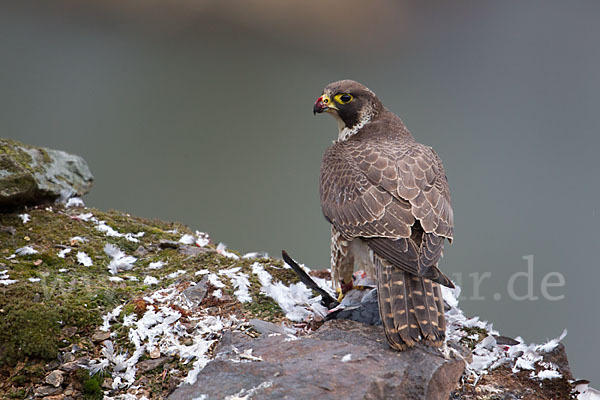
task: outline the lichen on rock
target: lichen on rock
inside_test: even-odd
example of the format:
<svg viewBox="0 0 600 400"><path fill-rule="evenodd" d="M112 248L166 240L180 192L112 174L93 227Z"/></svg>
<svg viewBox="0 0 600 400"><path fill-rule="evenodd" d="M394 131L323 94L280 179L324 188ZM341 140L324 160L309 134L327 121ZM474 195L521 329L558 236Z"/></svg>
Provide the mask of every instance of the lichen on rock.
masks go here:
<svg viewBox="0 0 600 400"><path fill-rule="evenodd" d="M81 196L89 192L94 179L84 158L61 151L27 145L14 140L6 139L0 139L0 210L6 210L31 205L52 202L62 196L66 199L73 196Z"/></svg>

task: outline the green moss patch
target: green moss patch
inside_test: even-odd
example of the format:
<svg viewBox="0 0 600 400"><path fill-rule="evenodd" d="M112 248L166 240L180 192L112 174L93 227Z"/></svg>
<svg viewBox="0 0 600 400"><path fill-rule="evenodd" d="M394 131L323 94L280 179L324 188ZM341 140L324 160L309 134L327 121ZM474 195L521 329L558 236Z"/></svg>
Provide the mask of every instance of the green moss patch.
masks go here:
<svg viewBox="0 0 600 400"><path fill-rule="evenodd" d="M100 343L93 343L91 337L102 323L102 317L118 305L124 305L120 318L132 313L143 314L135 302L146 294L178 282L182 284L202 279L194 273L203 268L215 273L221 270L238 267L249 276L252 302L243 304L237 301L228 278L220 277L226 287L222 289L225 299L214 305L214 312L275 321L286 320L283 312L273 300L260 293L260 284L252 271L252 263L259 261L274 278L288 285L298 280L292 270L282 268L282 262L271 258L255 259L231 259L219 254L213 245L209 245L201 251L188 253L160 244L166 241L177 241L185 234L194 234L186 225L135 217L116 211L105 212L94 209L54 207L41 207L25 210L32 219L25 225L16 213L0 214L0 261L0 270L4 270L15 283L0 286L0 390L11 394L15 399L32 395L32 384L41 384L45 374L43 366L54 362L73 349L78 349L78 355L96 359L100 354ZM127 254L137 258L133 269L116 274L123 281L110 281L113 276L107 268L112 259L103 251L106 244L113 244ZM102 379L88 376L77 380L77 390L88 398L100 398ZM98 223L80 216L89 213L121 234L145 232L135 243L123 237L111 237L97 229ZM117 320L112 327L117 334L113 339L117 346L127 350L127 327L120 328ZM10 257L16 250L29 245L38 253L25 256ZM91 258L93 265L86 268L77 261L77 252L83 252ZM149 265L157 260L166 263L162 269L149 269ZM149 275L159 280L158 286L145 284L144 280ZM42 374L25 373L27 367L36 368ZM165 390L164 376L154 387ZM72 250L61 258L57 254L68 247ZM170 366L185 369L190 365ZM183 270L183 274L171 275Z"/></svg>

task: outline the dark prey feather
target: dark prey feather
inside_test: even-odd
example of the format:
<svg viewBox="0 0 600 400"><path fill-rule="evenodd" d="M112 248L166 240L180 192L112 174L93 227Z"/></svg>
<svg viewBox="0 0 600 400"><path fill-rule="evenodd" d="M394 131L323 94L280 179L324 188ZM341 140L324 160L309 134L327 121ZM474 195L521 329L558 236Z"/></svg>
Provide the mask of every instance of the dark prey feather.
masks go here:
<svg viewBox="0 0 600 400"><path fill-rule="evenodd" d="M323 305L329 309L335 307L338 303L328 292L323 289L301 268L288 254L285 250L282 250L282 256L286 264L290 266L298 276L301 281L309 288L315 291L321 295Z"/></svg>

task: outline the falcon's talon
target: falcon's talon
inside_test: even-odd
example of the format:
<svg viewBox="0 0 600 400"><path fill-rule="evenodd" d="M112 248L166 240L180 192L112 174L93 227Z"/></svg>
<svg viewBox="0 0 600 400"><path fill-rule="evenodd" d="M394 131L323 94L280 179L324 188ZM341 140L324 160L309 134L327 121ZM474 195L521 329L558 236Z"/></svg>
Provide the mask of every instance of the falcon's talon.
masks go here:
<svg viewBox="0 0 600 400"><path fill-rule="evenodd" d="M339 286L337 289L336 287L336 292L338 295L337 299L338 303L341 303L345 295L341 288Z"/></svg>

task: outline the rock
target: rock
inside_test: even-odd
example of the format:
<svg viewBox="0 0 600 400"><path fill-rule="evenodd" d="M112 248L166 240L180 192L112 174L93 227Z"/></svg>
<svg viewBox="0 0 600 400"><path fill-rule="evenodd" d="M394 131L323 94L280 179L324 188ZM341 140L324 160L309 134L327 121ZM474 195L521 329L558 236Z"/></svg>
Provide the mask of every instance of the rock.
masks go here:
<svg viewBox="0 0 600 400"><path fill-rule="evenodd" d="M296 334L296 330L292 328L289 328L282 326L269 322L258 319L251 319L248 321L256 331L262 334L271 334L275 333L287 335L285 334Z"/></svg>
<svg viewBox="0 0 600 400"><path fill-rule="evenodd" d="M191 286L184 290L182 294L186 300L191 306L195 307L199 306L202 301L206 295L207 289L208 278L204 277L200 282L193 286Z"/></svg>
<svg viewBox="0 0 600 400"><path fill-rule="evenodd" d="M57 394L59 395L47 396L43 397L43 399L41 400L63 400L65 399L65 395L63 394Z"/></svg>
<svg viewBox="0 0 600 400"><path fill-rule="evenodd" d="M183 244L179 246L179 253L186 255L193 256L199 255L200 254L217 252L213 249L205 247L203 247L193 246Z"/></svg>
<svg viewBox="0 0 600 400"><path fill-rule="evenodd" d="M59 365L62 363L58 360L53 360L44 366L44 369L47 371L52 371L59 367Z"/></svg>
<svg viewBox="0 0 600 400"><path fill-rule="evenodd" d="M58 368L61 370L67 372L72 372L78 369L83 368L81 364L83 364L78 360L70 362L68 362L63 364Z"/></svg>
<svg viewBox="0 0 600 400"><path fill-rule="evenodd" d="M370 326L347 320L327 321L313 336L291 340L285 335L263 335L256 340L239 333L225 335L216 357L203 369L194 385L186 384L175 390L168 399L173 400L195 398L204 395L206 399L220 399L227 396L250 397L265 399L295 398L344 399L448 399L450 393L457 385L464 368L464 361L457 359L445 359L439 350L420 345L405 352L397 352L388 347L381 327Z"/></svg>
<svg viewBox="0 0 600 400"><path fill-rule="evenodd" d="M83 195L91 189L93 178L87 164L81 157L60 151L26 145L16 141L7 139L0 139L0 209L8 210L26 205L32 205L52 202L62 196Z"/></svg>
<svg viewBox="0 0 600 400"><path fill-rule="evenodd" d="M74 386L72 382L71 382L64 391L63 394L66 396L72 396L75 392Z"/></svg>
<svg viewBox="0 0 600 400"><path fill-rule="evenodd" d="M42 397L54 395L58 394L63 390L59 387L47 386L41 386L34 389L34 393L35 397Z"/></svg>
<svg viewBox="0 0 600 400"><path fill-rule="evenodd" d="M91 338L93 342L101 342L109 339L110 337L110 332L100 331L96 331L92 336Z"/></svg>
<svg viewBox="0 0 600 400"><path fill-rule="evenodd" d="M142 257L147 255L148 254L148 250L147 250L142 246L141 245L134 251L133 255L137 257Z"/></svg>
<svg viewBox="0 0 600 400"><path fill-rule="evenodd" d="M562 374L565 379L569 380L573 380L574 378L570 369L570 368L565 348L563 344L559 343L553 350L549 352L544 354L544 361L551 363L557 366L558 371Z"/></svg>
<svg viewBox="0 0 600 400"><path fill-rule="evenodd" d="M63 384L64 378L63 373L59 370L55 370L45 377L45 382L55 387L59 387Z"/></svg>
<svg viewBox="0 0 600 400"><path fill-rule="evenodd" d="M64 337L68 338L72 337L75 333L77 333L78 328L75 326L66 326L61 329L61 333L62 333Z"/></svg>
<svg viewBox="0 0 600 400"><path fill-rule="evenodd" d="M169 379L168 383L168 387L170 391L172 391L176 389L180 384L181 383L181 379L175 376L171 376Z"/></svg>
<svg viewBox="0 0 600 400"><path fill-rule="evenodd" d="M151 359L145 360L140 362L136 365L138 370L142 373L155 369L163 365L168 362L173 358L171 357L159 357L161 358Z"/></svg>
<svg viewBox="0 0 600 400"><path fill-rule="evenodd" d="M176 241L161 239L159 242L159 247L162 249L175 249L179 248L179 243Z"/></svg>

